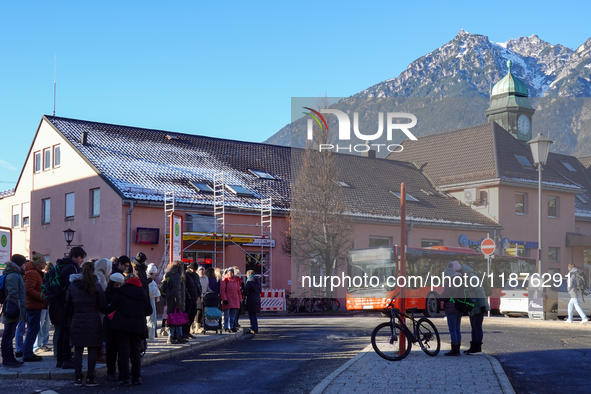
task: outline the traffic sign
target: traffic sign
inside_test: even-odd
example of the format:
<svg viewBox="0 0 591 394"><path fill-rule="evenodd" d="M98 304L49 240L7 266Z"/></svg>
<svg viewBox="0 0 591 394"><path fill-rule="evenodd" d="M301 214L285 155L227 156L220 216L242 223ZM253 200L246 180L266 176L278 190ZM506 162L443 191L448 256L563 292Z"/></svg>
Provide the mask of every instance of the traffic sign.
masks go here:
<svg viewBox="0 0 591 394"><path fill-rule="evenodd" d="M480 247L483 254L488 256L493 254L496 248L496 246L494 240L489 238L485 238L487 239L482 240Z"/></svg>

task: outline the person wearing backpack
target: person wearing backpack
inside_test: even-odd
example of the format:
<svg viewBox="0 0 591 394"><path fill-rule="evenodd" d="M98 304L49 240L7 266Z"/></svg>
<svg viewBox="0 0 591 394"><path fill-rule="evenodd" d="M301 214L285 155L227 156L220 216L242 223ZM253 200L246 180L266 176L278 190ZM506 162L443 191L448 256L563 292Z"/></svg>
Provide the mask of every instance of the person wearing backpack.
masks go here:
<svg viewBox="0 0 591 394"><path fill-rule="evenodd" d="M483 328L484 313L490 310L487 298L487 293L483 283L481 283L483 275L477 275L473 269L467 265L463 264L462 267L462 273L467 275L468 285L471 297L474 299L474 307L468 314L470 319L471 331L470 349L464 351L465 354L470 355L478 355L482 354Z"/></svg>
<svg viewBox="0 0 591 394"><path fill-rule="evenodd" d="M4 278L2 291L5 297L2 307L2 322L4 325L4 329L1 342L2 367L21 367L23 363L16 360L14 353L13 342L15 335L18 322L25 320L26 314L26 299L25 284L23 279L24 271L23 269L26 263L26 258L19 254L14 254L11 259L7 264L3 274Z"/></svg>
<svg viewBox="0 0 591 394"><path fill-rule="evenodd" d="M453 261L448 264L443 273L444 279L444 289L441 298L444 302L444 310L446 317L451 339L451 351L444 354L446 356L460 356L461 338L461 319L464 313L457 308L456 303L452 300L459 298L464 287L455 287L453 280L456 276L461 276L462 265L457 261Z"/></svg>
<svg viewBox="0 0 591 394"><path fill-rule="evenodd" d="M43 357L33 354L34 343L40 330L40 324L41 312L47 308L47 302L43 298L41 293L43 280L43 270L45 267L45 258L41 253L33 251L31 261L27 262L25 270L25 275L24 279L26 292L26 302L27 306L26 311L27 333L24 341L23 352L23 361L27 362L42 361Z"/></svg>
<svg viewBox="0 0 591 394"><path fill-rule="evenodd" d="M569 275L567 286L568 292L571 298L568 304L568 318L564 321L567 323L573 323L573 309L575 309L582 318L581 324L586 324L589 320L579 303L579 298L584 297L584 293L586 289L586 280L582 271L576 268L574 263L568 263Z"/></svg>

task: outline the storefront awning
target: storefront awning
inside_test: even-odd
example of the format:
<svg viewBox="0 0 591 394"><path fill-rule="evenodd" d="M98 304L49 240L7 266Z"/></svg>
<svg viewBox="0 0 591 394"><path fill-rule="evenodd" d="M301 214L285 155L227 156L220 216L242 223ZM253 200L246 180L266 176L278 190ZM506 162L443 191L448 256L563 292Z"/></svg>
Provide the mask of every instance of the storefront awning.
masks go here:
<svg viewBox="0 0 591 394"><path fill-rule="evenodd" d="M580 234L576 233L567 233L566 238L566 246L568 247L585 246L590 246L591 248L591 235Z"/></svg>

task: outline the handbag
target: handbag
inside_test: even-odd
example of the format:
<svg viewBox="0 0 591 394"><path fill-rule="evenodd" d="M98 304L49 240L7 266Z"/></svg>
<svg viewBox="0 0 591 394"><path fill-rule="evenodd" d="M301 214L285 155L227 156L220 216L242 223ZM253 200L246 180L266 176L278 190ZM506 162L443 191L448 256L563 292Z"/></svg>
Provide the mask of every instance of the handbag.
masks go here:
<svg viewBox="0 0 591 394"><path fill-rule="evenodd" d="M6 317L7 318L12 319L16 319L20 318L20 308L18 304L13 302L9 299L6 299L5 303L3 305L3 313Z"/></svg>
<svg viewBox="0 0 591 394"><path fill-rule="evenodd" d="M474 309L475 305L474 299L470 297L467 293L467 289L464 289L464 294L463 298L461 297L454 298L450 298L450 301L454 303L457 310L464 313L468 313L472 311Z"/></svg>
<svg viewBox="0 0 591 394"><path fill-rule="evenodd" d="M176 307L173 313L169 313L168 316L167 321L167 325L177 326L181 326L188 323L189 321L188 314L184 312L182 312L180 308Z"/></svg>

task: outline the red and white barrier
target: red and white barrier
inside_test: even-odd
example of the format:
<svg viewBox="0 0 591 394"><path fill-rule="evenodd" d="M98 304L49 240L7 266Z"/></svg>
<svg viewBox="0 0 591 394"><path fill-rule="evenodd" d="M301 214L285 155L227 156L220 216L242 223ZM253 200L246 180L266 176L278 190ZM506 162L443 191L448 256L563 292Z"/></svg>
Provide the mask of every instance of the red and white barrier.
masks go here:
<svg viewBox="0 0 591 394"><path fill-rule="evenodd" d="M285 289L268 289L261 292L261 311L286 311L285 294Z"/></svg>

